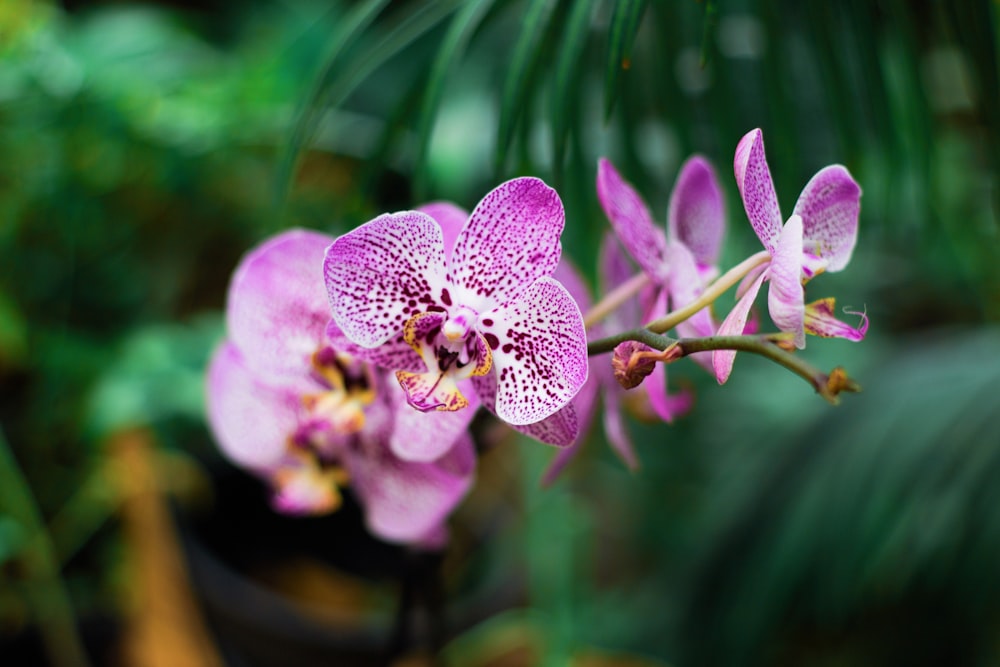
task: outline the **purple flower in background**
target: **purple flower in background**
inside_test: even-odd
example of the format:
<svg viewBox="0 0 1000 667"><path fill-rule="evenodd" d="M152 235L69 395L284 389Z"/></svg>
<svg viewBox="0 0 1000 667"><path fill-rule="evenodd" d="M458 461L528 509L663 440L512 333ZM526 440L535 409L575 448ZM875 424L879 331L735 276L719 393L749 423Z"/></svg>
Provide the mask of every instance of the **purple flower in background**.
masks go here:
<svg viewBox="0 0 1000 667"><path fill-rule="evenodd" d="M383 215L339 238L328 248L324 267L327 288L335 322L352 343L371 352L357 352L380 366L394 369L410 404L419 410L458 410L469 404L459 385L469 380L476 395L504 421L517 426L538 423L555 414L575 396L587 378L586 338L579 308L565 288L550 276L560 260L564 210L557 194L537 178L516 178L499 186L484 197L455 236L450 252L437 215L453 222L458 208L441 203L437 212L411 211Z"/></svg>
<svg viewBox="0 0 1000 667"><path fill-rule="evenodd" d="M643 320L649 320L690 304L700 296L708 282L718 274L717 264L724 228L724 206L720 188L710 164L701 156L692 156L682 166L669 200L666 235L654 222L647 206L640 196L618 173L608 160L601 159L598 166L597 188L599 199L617 236L626 250L649 277L653 284L652 307L642 314ZM664 364L657 364L654 375L645 382L653 409L662 419L670 421L689 401L679 404L666 392L666 372ZM700 337L713 335L716 327L707 307L676 327L681 337ZM710 361L708 355L692 355L700 363L707 366Z"/></svg>
<svg viewBox="0 0 1000 667"><path fill-rule="evenodd" d="M840 271L848 264L856 243L861 189L842 165L827 166L815 174L802 191L791 216L784 224L766 158L761 130L755 129L745 135L737 146L734 162L735 175L747 215L756 234L770 255L769 261L747 276L740 288L741 298L719 328L719 335L741 334L752 304L764 281L769 280L768 307L771 317L780 330L794 334L794 344L799 348L805 347L805 333L827 337L841 337L856 341L862 340L867 330L867 317L862 314L862 325L856 329L836 319L833 299L824 299L807 305L804 301L804 283L823 271ZM712 357L718 382L723 383L728 379L735 356L734 350L716 350Z"/></svg>
<svg viewBox="0 0 1000 667"><path fill-rule="evenodd" d="M268 480L274 488L274 505L279 511L296 514L329 512L340 506L339 487L349 483L363 508L370 530L388 541L425 543L440 537L444 520L470 488L475 460L472 442L465 433L470 415L453 414L425 415L406 408L403 392L373 367L331 346L327 297L320 275L325 250L334 238L313 232L293 230L272 238L246 256L233 276L226 307L229 338L215 353L208 372L207 402L210 422L222 451L233 461ZM422 458L429 440L444 454L433 460Z"/></svg>

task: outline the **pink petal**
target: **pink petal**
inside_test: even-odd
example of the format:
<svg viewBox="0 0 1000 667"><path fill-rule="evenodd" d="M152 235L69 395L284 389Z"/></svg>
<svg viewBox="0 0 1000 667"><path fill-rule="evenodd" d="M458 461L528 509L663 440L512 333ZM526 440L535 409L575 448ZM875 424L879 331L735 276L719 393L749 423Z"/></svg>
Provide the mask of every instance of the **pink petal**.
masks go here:
<svg viewBox="0 0 1000 667"><path fill-rule="evenodd" d="M560 238L564 225L564 210L558 194L538 178L516 178L502 184L486 195L475 208L468 222L459 235L449 264L451 281L456 291L452 296L458 304L465 305L481 313L515 298L538 278L550 275L559 263L561 252Z"/></svg>
<svg viewBox="0 0 1000 667"><path fill-rule="evenodd" d="M366 441L363 448L348 459L348 468L352 477L352 484L365 507L366 521L372 533L388 541L402 543L420 542L439 529L470 488L473 480L475 457L472 441L468 435L463 435L447 454L433 462L407 462L394 457L384 441Z"/></svg>
<svg viewBox="0 0 1000 667"><path fill-rule="evenodd" d="M328 300L321 281L322 264L325 250L334 241L333 237L310 231L297 229L285 232L266 241L243 258L235 272L229 288L227 308L227 323L231 340L242 351L246 363L259 372L275 375L301 374L309 369L311 355L324 343L325 328L331 317Z"/></svg>
<svg viewBox="0 0 1000 667"><path fill-rule="evenodd" d="M666 239L664 232L655 224L645 203L639 195L618 173L608 159L603 158L599 161L597 178L597 191L600 202L616 234L628 253L653 280L664 282L667 276L667 269L664 258Z"/></svg>
<svg viewBox="0 0 1000 667"><path fill-rule="evenodd" d="M668 207L668 239L678 241L688 247L700 267L712 267L717 264L724 230L725 218L723 196L713 169L707 160L700 156L693 156L686 161L682 167L671 195Z"/></svg>
<svg viewBox="0 0 1000 667"><path fill-rule="evenodd" d="M498 382L496 413L499 418L514 425L524 425L541 421L567 404L585 383L588 373L587 342L580 308L562 285L552 278L541 278L528 287L515 302L499 307L482 315L480 332L490 341L493 352L493 363Z"/></svg>
<svg viewBox="0 0 1000 667"><path fill-rule="evenodd" d="M236 464L264 473L279 463L285 454L289 439L297 431L303 387L281 386L263 380L248 369L239 351L234 344L227 342L216 350L208 369L206 394L208 420L220 448L224 454Z"/></svg>
<svg viewBox="0 0 1000 667"><path fill-rule="evenodd" d="M467 431L479 405L479 400L473 387L467 382L460 384L462 393L470 402L466 408L454 411L437 411L423 412L408 405L406 395L399 383L388 381L384 389L388 394L388 399L395 418L393 430L389 439L389 445L392 452L401 460L422 462L433 461L441 457L451 449L461 435Z"/></svg>
<svg viewBox="0 0 1000 667"><path fill-rule="evenodd" d="M781 232L782 218L773 183L766 160L761 130L755 129L745 135L737 146L734 162L734 171L746 212L757 236L770 253L774 253L776 239Z"/></svg>
<svg viewBox="0 0 1000 667"><path fill-rule="evenodd" d="M606 436L611 446L630 470L634 471L639 468L639 463L630 438L622 411L620 398L621 394L620 388L616 391L609 388L604 394L604 400L603 423Z"/></svg>
<svg viewBox="0 0 1000 667"><path fill-rule="evenodd" d="M603 293L608 292L631 279L635 272L632 265L614 234L609 232L605 234L599 251L600 287ZM605 319L606 329L614 332L642 325L643 320L641 316L638 298L630 298L613 313Z"/></svg>
<svg viewBox="0 0 1000 667"><path fill-rule="evenodd" d="M446 201L441 201L424 204L416 209L429 215L437 221L441 227L446 257L450 258L460 232L465 225L469 217L468 212L454 204Z"/></svg>
<svg viewBox="0 0 1000 667"><path fill-rule="evenodd" d="M580 431L580 426L574 406L572 401L546 418L534 423L519 425L509 424L514 429L545 444L560 447L569 447L576 441ZM495 375L491 373L485 376L471 378L482 405L496 415L497 380Z"/></svg>
<svg viewBox="0 0 1000 667"><path fill-rule="evenodd" d="M794 214L786 224L780 236L767 274L770 282L768 297L768 307L770 315L775 324L781 331L793 333L795 347L804 348L805 342L804 319L805 315L804 300L804 290L802 284L802 218Z"/></svg>
<svg viewBox="0 0 1000 667"><path fill-rule="evenodd" d="M833 337L844 338L856 342L863 340L868 329L869 321L866 313L846 310L845 313L861 316L861 321L859 327L855 328L835 318L835 298L825 298L806 305L805 310L805 329L807 333L821 337Z"/></svg>
<svg viewBox="0 0 1000 667"><path fill-rule="evenodd" d="M366 348L359 345L347 338L332 319L327 326L327 338L331 347L339 352L346 353L380 368L391 370L402 370L416 372L425 369L425 365L419 356L405 340L402 332L376 348Z"/></svg>
<svg viewBox="0 0 1000 667"><path fill-rule="evenodd" d="M385 214L338 238L328 249L323 267L333 317L346 336L363 347L374 348L395 337L403 328L405 321L414 314L448 301L444 249L441 227L427 214L415 211Z"/></svg>
<svg viewBox="0 0 1000 667"><path fill-rule="evenodd" d="M669 423L676 417L688 411L693 404L693 396L687 389L675 394L669 394L667 387L667 378L666 365L662 363L656 363L652 372L641 385L645 390L650 402L650 406L659 418Z"/></svg>
<svg viewBox="0 0 1000 667"><path fill-rule="evenodd" d="M704 291L702 281L692 253L687 247L680 243L672 241L668 243L667 256L671 269L669 288L671 307L674 311L695 302ZM715 333L715 326L712 320L710 309L706 307L676 327L682 337L693 337L710 336Z"/></svg>
<svg viewBox="0 0 1000 667"><path fill-rule="evenodd" d="M591 306L591 301L590 292L586 284L584 279L577 268L573 264L568 257L563 256L559 264L553 273L552 278L562 284L567 290L574 301L576 301L582 312L588 310Z"/></svg>
<svg viewBox="0 0 1000 667"><path fill-rule="evenodd" d="M745 327L750 309L760 289L767 274L763 271L749 287L719 327L717 334L721 336L742 335ZM713 355L713 364L718 384L724 384L731 373L736 354L736 350L714 350Z"/></svg>
<svg viewBox="0 0 1000 667"><path fill-rule="evenodd" d="M803 218L803 232L806 252L827 260L826 271L841 271L849 262L857 240L857 235L861 188L842 165L831 165L817 172L804 188L795 206L794 213Z"/></svg>

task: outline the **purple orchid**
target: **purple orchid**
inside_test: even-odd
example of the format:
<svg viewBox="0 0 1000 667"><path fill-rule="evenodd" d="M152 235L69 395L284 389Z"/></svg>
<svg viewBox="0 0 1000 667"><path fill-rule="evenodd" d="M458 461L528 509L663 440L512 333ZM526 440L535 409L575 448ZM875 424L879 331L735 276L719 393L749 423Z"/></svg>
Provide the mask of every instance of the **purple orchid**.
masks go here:
<svg viewBox="0 0 1000 667"><path fill-rule="evenodd" d="M718 335L742 334L750 308L764 281L769 280L768 307L771 317L780 330L793 334L793 343L800 349L805 346L805 334L861 341L867 332L868 320L863 313L860 328L852 327L836 319L833 299L824 299L806 305L804 301L804 283L824 271L840 271L848 264L856 243L861 190L846 168L840 165L827 166L815 174L802 191L791 216L784 224L765 154L761 129L755 129L745 135L737 146L734 162L735 175L745 209L755 232L770 256L769 260L747 276L738 291L740 299L720 326ZM713 353L713 363L718 382L723 383L729 378L736 352L732 350L718 350Z"/></svg>
<svg viewBox="0 0 1000 667"><path fill-rule="evenodd" d="M692 156L682 166L669 200L666 235L654 222L647 206L640 196L618 173L608 160L601 159L598 166L597 189L600 202L617 236L627 251L651 280L654 293L647 299L653 304L642 316L647 320L693 303L702 293L708 282L718 275L717 263L724 231L724 203L716 177L708 161L700 156ZM666 391L666 365L658 363L653 374L645 383L653 409L663 420L670 421L690 404L689 398L671 396ZM713 335L716 327L707 307L676 327L681 337L700 337ZM692 356L700 363L708 367L710 357L701 354Z"/></svg>
<svg viewBox="0 0 1000 667"><path fill-rule="evenodd" d="M473 445L466 432L470 415L447 413L427 415L407 409L404 392L373 367L331 346L327 297L320 275L325 249L335 239L319 233L295 229L272 238L246 256L236 271L230 286L227 307L229 338L215 353L208 372L207 400L209 420L222 451L233 461L268 480L274 488L273 506L284 513L309 514L333 511L340 505L339 487L349 482L363 508L370 531L389 541L426 544L439 538L445 518L470 489L475 461ZM420 460L431 442L445 442L445 454L434 460Z"/></svg>
<svg viewBox="0 0 1000 667"><path fill-rule="evenodd" d="M421 411L453 411L468 406L461 385L468 387L502 420L518 427L539 424L541 430L578 392L588 377L586 339L579 307L563 286L550 276L560 260L564 212L557 193L537 178L517 178L502 184L485 196L453 237L452 231L463 213L451 204L436 204L436 209L384 214L338 239L327 250L324 271L335 323L366 359L394 371L411 405ZM556 436L542 434L540 438L551 443Z"/></svg>

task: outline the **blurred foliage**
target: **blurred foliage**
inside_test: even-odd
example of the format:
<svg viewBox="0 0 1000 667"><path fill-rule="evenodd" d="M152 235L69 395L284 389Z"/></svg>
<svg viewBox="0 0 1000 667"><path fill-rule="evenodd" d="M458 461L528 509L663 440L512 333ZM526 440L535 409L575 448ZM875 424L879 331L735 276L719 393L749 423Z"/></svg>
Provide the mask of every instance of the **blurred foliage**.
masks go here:
<svg viewBox="0 0 1000 667"><path fill-rule="evenodd" d="M843 162L864 188L860 240L850 270L809 284L847 305L865 304L873 328L863 344L814 340L804 353L821 366L844 364L866 389L831 410L797 379L745 354L723 389L692 365L678 365L670 379L697 390L695 412L673 425L630 423L644 468L630 476L595 432L562 481L544 492L535 486L551 452L532 443L496 446L480 466L480 482L459 516L442 584L457 637L442 654L453 664L621 664L627 654L639 664L994 664L997 660L995 575L1000 537L990 511L998 478L997 323L1000 318L1000 89L997 3L991 2L606 2L598 0L476 0L216 3L213 9L77 1L67 9L33 0L5 0L0 8L0 422L14 456L0 480L0 641L11 660L38 655L30 627L45 615L27 602L60 571L95 660L117 635L130 573L122 564L134 550L115 519L123 472L108 437L126 427L153 427L171 489L198 489L207 471L214 491L187 494L197 537L247 570L265 571L291 550L361 573L359 586L397 576L404 591L428 565L362 541L357 517L291 525L270 515L262 494L219 459L201 421L201 369L220 333L226 285L239 256L267 234L292 224L340 232L382 211L447 197L469 208L500 178L535 173L558 187L568 213L564 249L594 284L594 260L605 225L593 187L596 158L609 155L662 219L677 166L693 151L714 161L729 203L728 263L757 248L730 175L733 149L746 130L762 127L779 198L786 213L810 176L826 163ZM309 641L314 626L281 618L275 633ZM40 543L53 561L41 579L23 564ZM389 593L377 588L372 606L384 612ZM235 622L216 601L219 629Z"/></svg>

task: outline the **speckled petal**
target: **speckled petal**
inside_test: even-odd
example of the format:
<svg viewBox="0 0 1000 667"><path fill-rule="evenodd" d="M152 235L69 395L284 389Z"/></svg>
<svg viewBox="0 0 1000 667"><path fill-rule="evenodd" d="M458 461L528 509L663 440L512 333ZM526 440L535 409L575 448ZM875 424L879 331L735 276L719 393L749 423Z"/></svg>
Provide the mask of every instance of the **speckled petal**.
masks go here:
<svg viewBox="0 0 1000 667"><path fill-rule="evenodd" d="M327 328L327 338L331 347L338 351L350 354L377 367L390 370L404 370L414 372L418 372L425 369L425 365L419 356L405 340L403 331L376 348L365 348L355 343L345 336L332 319Z"/></svg>
<svg viewBox="0 0 1000 667"><path fill-rule="evenodd" d="M516 426L540 421L558 410L570 401L582 387L588 375L586 337L579 307L562 285L550 278L541 278L527 288L516 301L484 314L481 319L481 332L491 343L495 373L498 379L496 414L503 420Z"/></svg>
<svg viewBox="0 0 1000 667"><path fill-rule="evenodd" d="M786 224L780 236L767 274L770 284L768 295L768 307L769 313L776 326L782 331L795 334L794 343L800 349L805 347L804 315L804 290L802 284L802 219L797 215L793 215Z"/></svg>
<svg viewBox="0 0 1000 667"><path fill-rule="evenodd" d="M321 281L322 262L326 248L334 241L333 237L310 231L297 229L285 232L266 241L244 257L235 271L229 288L227 308L227 322L230 338L241 351L247 364L257 372L280 376L300 374L308 370L311 356L323 343L325 328L330 319L329 303Z"/></svg>
<svg viewBox="0 0 1000 667"><path fill-rule="evenodd" d="M459 389L470 401L469 409L454 411L442 411L422 412L411 408L407 403L406 394L398 383L387 382L385 389L395 416L395 425L389 441L390 450L401 459L409 461L432 461L438 459L450 450L460 435L466 432L478 406L479 400L472 386Z"/></svg>
<svg viewBox="0 0 1000 667"><path fill-rule="evenodd" d="M868 329L869 323L866 313L846 310L846 314L857 315L862 319L857 329L836 318L835 313L835 298L829 297L807 304L805 308L805 329L807 333L821 337L834 337L843 338L856 342L863 340Z"/></svg>
<svg viewBox="0 0 1000 667"><path fill-rule="evenodd" d="M385 214L338 238L326 252L324 271L333 317L346 336L363 347L375 347L397 336L407 319L416 313L447 300L445 274L445 256L441 228L429 215L414 210L392 214Z"/></svg>
<svg viewBox="0 0 1000 667"><path fill-rule="evenodd" d="M578 418L572 401L555 413L538 422L521 425L509 425L514 429L545 444L557 447L567 447L573 445L580 433L580 427ZM492 373L485 376L472 378L472 382L483 407L496 415L497 378Z"/></svg>
<svg viewBox="0 0 1000 667"><path fill-rule="evenodd" d="M486 195L475 208L467 224L459 234L449 265L449 271L456 293L452 295L456 302L481 313L515 298L538 278L550 275L559 263L561 252L560 236L564 226L563 206L556 191L537 178L516 178L502 184Z"/></svg>
<svg viewBox="0 0 1000 667"><path fill-rule="evenodd" d="M861 190L846 168L840 165L831 165L817 172L804 188L795 206L794 213L802 217L805 251L827 260L826 270L833 272L842 270L850 260L857 238Z"/></svg>
<svg viewBox="0 0 1000 667"><path fill-rule="evenodd" d="M668 240L681 242L690 249L699 267L713 267L717 264L725 227L724 200L714 171L706 159L697 155L688 159L681 168L668 205Z"/></svg>
<svg viewBox="0 0 1000 667"><path fill-rule="evenodd" d="M719 327L718 336L743 335L749 312L767 274L763 271L755 281L751 284ZM713 355L713 365L717 380L721 385L726 382L731 372L736 354L736 350L714 350Z"/></svg>
<svg viewBox="0 0 1000 667"><path fill-rule="evenodd" d="M459 234L469 218L468 212L453 203L445 201L426 203L415 210L429 214L441 226L446 257L450 257L452 253Z"/></svg>
<svg viewBox="0 0 1000 667"><path fill-rule="evenodd" d="M768 251L774 253L776 240L781 231L782 218L772 179L767 164L761 130L755 129L745 135L737 146L734 162L734 168L737 184L740 191L746 212L756 234Z"/></svg>
<svg viewBox="0 0 1000 667"><path fill-rule="evenodd" d="M352 484L365 509L366 522L372 533L387 541L401 543L421 542L437 530L466 495L474 479L475 457L472 439L464 434L444 456L433 462L411 462L400 460L393 455L385 442L365 442L362 450L349 458L347 462L352 478Z"/></svg>
<svg viewBox="0 0 1000 667"><path fill-rule="evenodd" d="M603 158L599 161L597 179L597 191L599 200L615 232L625 249L639 265L653 280L664 282L668 274L668 268L665 263L664 256L666 245L666 238L663 230L654 224L648 208L640 196L619 174L608 159Z"/></svg>
<svg viewBox="0 0 1000 667"><path fill-rule="evenodd" d="M275 385L258 377L249 370L235 345L227 342L217 349L208 368L206 394L208 420L220 448L227 457L237 464L264 474L280 462L285 454L289 438L295 433L299 423L301 387Z"/></svg>

